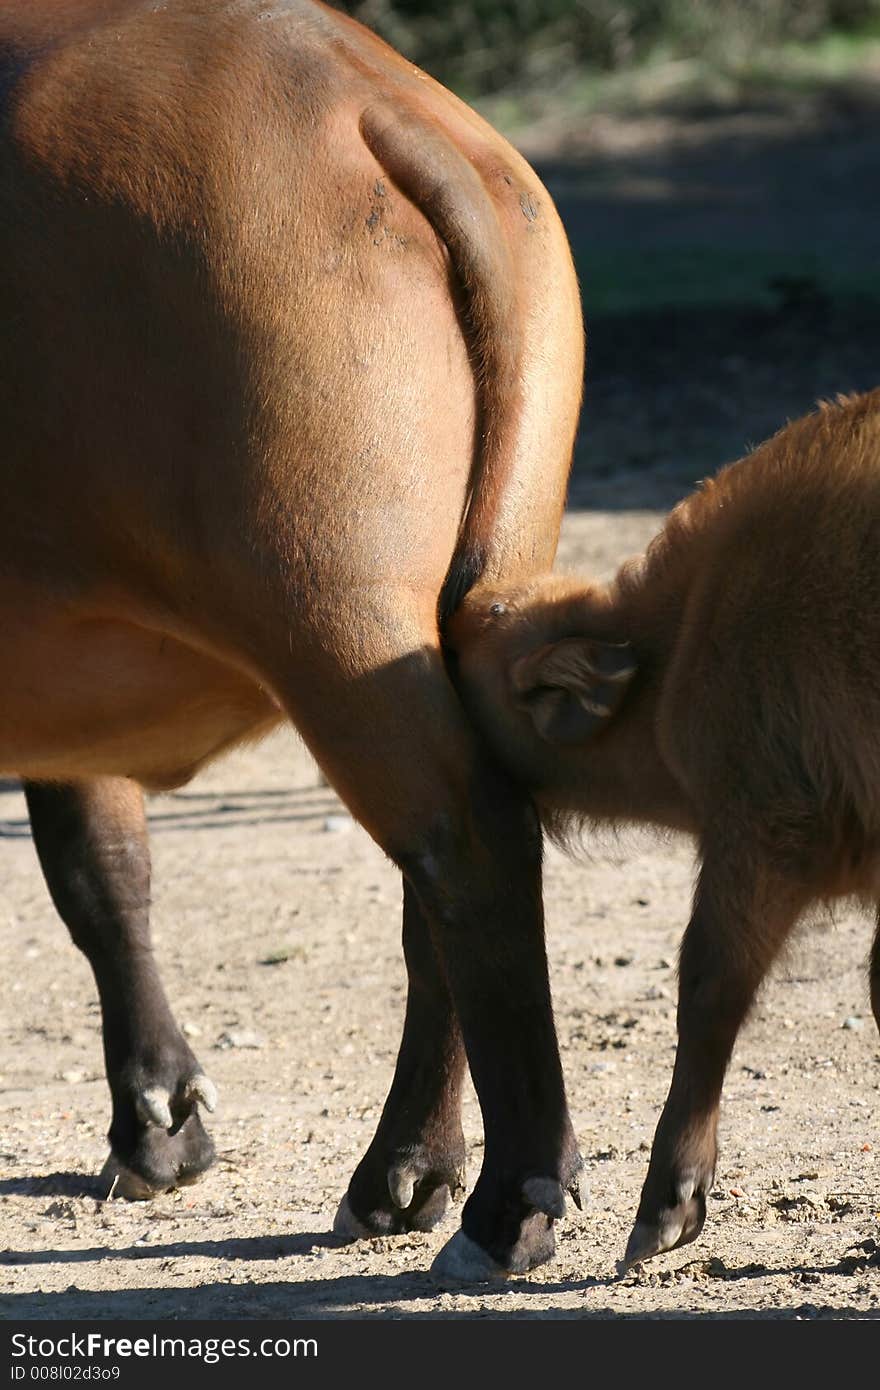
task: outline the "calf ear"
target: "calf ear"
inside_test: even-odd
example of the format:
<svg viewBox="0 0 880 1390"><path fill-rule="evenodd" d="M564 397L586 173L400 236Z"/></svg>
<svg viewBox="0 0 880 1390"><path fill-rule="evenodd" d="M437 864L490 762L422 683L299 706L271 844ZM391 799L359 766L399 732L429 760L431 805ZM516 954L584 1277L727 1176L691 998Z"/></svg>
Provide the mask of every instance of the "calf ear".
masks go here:
<svg viewBox="0 0 880 1390"><path fill-rule="evenodd" d="M631 647L627 643L615 644L576 637L549 644L518 660L511 669L511 677L517 703L530 715L539 734L548 741L563 744L576 744L587 740L609 721L620 705L636 669Z"/></svg>

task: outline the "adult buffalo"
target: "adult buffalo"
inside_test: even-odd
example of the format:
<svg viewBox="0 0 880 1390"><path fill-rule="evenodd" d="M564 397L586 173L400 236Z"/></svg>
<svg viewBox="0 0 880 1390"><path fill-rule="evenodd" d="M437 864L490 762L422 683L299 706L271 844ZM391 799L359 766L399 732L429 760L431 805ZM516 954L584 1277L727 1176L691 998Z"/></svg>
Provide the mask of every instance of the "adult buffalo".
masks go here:
<svg viewBox="0 0 880 1390"><path fill-rule="evenodd" d="M0 321L2 325L0 611L4 666L0 706L0 767L24 778L36 846L56 905L94 970L102 1005L117 1190L143 1194L198 1176L213 1158L198 1112L214 1092L176 1026L149 950L149 863L141 790L179 786L220 751L291 719L346 804L403 872L408 1005L395 1077L376 1135L353 1176L335 1224L346 1235L431 1228L462 1181L461 1079L468 1060L483 1111L486 1159L440 1269L464 1276L527 1268L545 1259L580 1164L569 1120L553 1025L542 929L539 829L531 804L482 753L446 675L437 620L479 576L511 583L548 568L555 549L580 394L583 326L567 241L549 197L528 165L472 111L356 23L313 0L0 0L3 112L0 176Z"/></svg>

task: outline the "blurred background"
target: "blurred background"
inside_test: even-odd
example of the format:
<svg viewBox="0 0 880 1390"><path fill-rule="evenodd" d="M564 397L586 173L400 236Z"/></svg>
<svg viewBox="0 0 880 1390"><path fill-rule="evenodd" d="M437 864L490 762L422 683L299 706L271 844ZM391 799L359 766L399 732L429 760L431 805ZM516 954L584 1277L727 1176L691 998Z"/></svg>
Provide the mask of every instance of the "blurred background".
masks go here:
<svg viewBox="0 0 880 1390"><path fill-rule="evenodd" d="M587 393L569 500L576 508L665 509L702 478L826 396L880 385L880 0L446 0L350 0L339 4L476 107L529 157L556 201L574 248L588 329Z"/></svg>

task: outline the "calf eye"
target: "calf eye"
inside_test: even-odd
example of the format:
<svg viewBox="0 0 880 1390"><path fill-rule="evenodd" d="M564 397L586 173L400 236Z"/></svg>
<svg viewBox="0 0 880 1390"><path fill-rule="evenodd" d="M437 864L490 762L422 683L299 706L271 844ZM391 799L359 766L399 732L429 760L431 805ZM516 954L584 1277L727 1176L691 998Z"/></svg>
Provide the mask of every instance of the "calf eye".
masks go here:
<svg viewBox="0 0 880 1390"><path fill-rule="evenodd" d="M502 602L496 602L491 605L489 612L493 616L500 616L506 613L508 607Z"/></svg>

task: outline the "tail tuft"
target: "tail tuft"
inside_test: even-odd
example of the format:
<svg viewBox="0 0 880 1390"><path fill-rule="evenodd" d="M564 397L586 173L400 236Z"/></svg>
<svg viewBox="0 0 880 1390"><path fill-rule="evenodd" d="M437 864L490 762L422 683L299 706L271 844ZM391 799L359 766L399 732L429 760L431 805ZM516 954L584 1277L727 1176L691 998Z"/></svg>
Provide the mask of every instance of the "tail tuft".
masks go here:
<svg viewBox="0 0 880 1390"><path fill-rule="evenodd" d="M483 544L472 544L457 552L454 558L440 594L438 605L438 620L441 630L455 612L467 594L481 578L487 562L487 550Z"/></svg>

